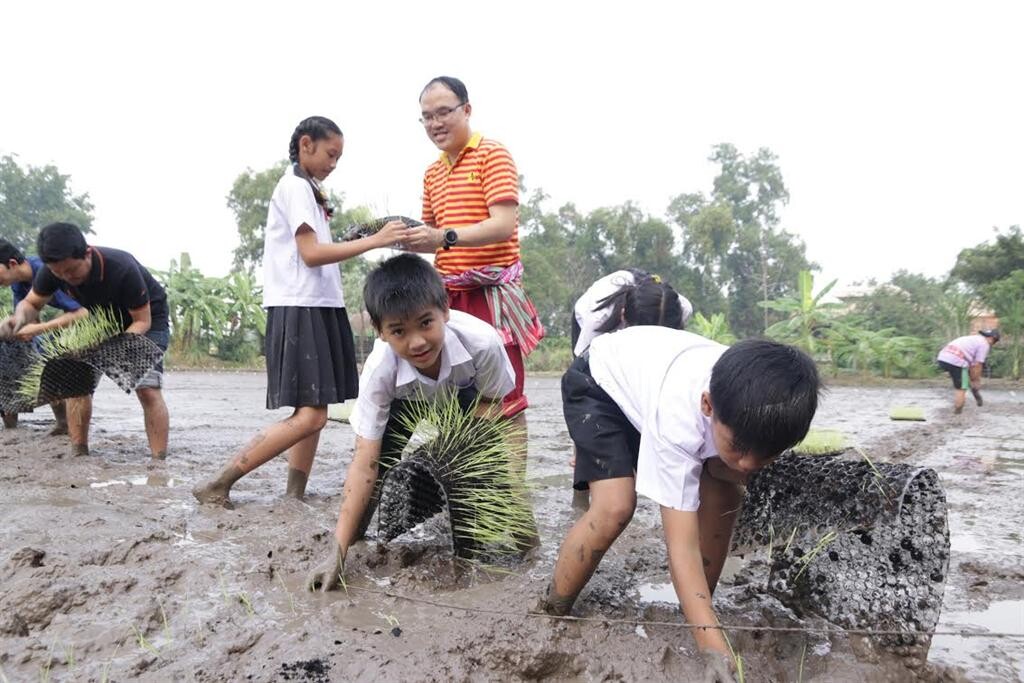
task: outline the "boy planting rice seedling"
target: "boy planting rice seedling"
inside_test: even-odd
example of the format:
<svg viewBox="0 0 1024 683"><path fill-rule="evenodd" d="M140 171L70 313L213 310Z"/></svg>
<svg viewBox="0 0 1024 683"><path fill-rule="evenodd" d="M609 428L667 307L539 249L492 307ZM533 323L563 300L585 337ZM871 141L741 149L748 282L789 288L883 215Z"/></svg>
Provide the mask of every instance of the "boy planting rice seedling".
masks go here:
<svg viewBox="0 0 1024 683"><path fill-rule="evenodd" d="M638 492L660 504L673 587L689 624L717 624L710 600L723 566L747 476L769 464L778 455L804 438L817 407L820 380L812 359L792 347L763 340L747 340L729 348L690 333L653 326L638 326L594 339L588 352L575 360L562 379L563 406L568 429L577 450L573 487L591 489L591 505L563 540L542 610L555 615L567 615L604 555L632 519ZM692 633L712 675L730 681L731 652L721 629L697 629Z"/></svg>
<svg viewBox="0 0 1024 683"><path fill-rule="evenodd" d="M356 435L355 453L345 479L344 494L330 557L309 579L313 590L331 590L340 584L345 559L351 544L362 536L378 500L380 478L389 461L399 453L412 427L426 414L422 406L409 405L418 401L450 406L453 399L476 417L501 420L501 400L514 387L515 375L497 330L471 315L449 310L442 279L427 261L408 253L386 260L368 276L364 290L365 304L380 338L361 372L359 396L350 419ZM473 464L464 461L460 465L464 470ZM461 419L451 416L449 426ZM441 434L440 445L448 435Z"/></svg>

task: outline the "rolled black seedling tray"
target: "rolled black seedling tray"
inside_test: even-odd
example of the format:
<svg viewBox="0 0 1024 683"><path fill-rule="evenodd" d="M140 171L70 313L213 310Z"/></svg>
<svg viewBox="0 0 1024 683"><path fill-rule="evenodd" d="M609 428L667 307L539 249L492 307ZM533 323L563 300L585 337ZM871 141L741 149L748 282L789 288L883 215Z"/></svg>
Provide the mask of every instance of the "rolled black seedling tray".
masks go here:
<svg viewBox="0 0 1024 683"><path fill-rule="evenodd" d="M447 533L449 541L452 537L447 496L443 485L429 465L412 459L408 459L397 463L385 473L381 489L378 513L378 539L389 542L439 513L445 513L448 520Z"/></svg>
<svg viewBox="0 0 1024 683"><path fill-rule="evenodd" d="M163 357L163 351L149 339L141 335L122 333L87 349L67 353L48 360L43 370L37 404L93 394L101 377L105 374L126 393L132 391L140 381Z"/></svg>
<svg viewBox="0 0 1024 683"><path fill-rule="evenodd" d="M31 342L12 340L1 340L0 345L0 411L6 414L14 414L20 412L31 412L36 404L24 398L18 391L20 382L34 362L38 358L38 354Z"/></svg>
<svg viewBox="0 0 1024 683"><path fill-rule="evenodd" d="M391 221L400 220L408 227L415 227L425 225L420 221L403 216L386 216L381 218L376 219L362 223L352 224L341 236L339 241L351 241L372 235L380 231L384 225Z"/></svg>
<svg viewBox="0 0 1024 683"><path fill-rule="evenodd" d="M786 454L751 479L733 538L733 551L768 547L771 565L767 589L799 614L814 614L845 628L904 631L932 631L938 622L949 561L949 539L946 500L937 475L932 469L830 456L801 456ZM906 655L929 646L929 638L908 634L879 637L882 645L906 648Z"/></svg>

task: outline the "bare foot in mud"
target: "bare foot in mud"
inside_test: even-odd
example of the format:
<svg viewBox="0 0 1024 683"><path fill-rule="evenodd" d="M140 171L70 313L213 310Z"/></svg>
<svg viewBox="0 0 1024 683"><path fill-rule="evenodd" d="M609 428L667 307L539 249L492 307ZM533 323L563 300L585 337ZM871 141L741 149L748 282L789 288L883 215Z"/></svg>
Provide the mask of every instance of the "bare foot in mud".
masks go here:
<svg viewBox="0 0 1024 683"><path fill-rule="evenodd" d="M84 456L89 456L89 448L88 444L71 444L71 454L73 457Z"/></svg>
<svg viewBox="0 0 1024 683"><path fill-rule="evenodd" d="M7 429L12 429L17 428L18 424L18 416L17 412L12 414L4 414L2 419L4 428Z"/></svg>
<svg viewBox="0 0 1024 683"><path fill-rule="evenodd" d="M50 436L62 436L68 434L68 427L67 423L57 423L50 431L48 434Z"/></svg>
<svg viewBox="0 0 1024 683"><path fill-rule="evenodd" d="M220 486L215 482L208 482L208 483L197 485L192 489L192 493L197 500L202 504L218 505L228 509L233 509L234 507L229 498L230 489L224 488Z"/></svg>
<svg viewBox="0 0 1024 683"><path fill-rule="evenodd" d="M160 451L152 454L152 459L156 461L161 461L166 460L167 456L167 451Z"/></svg>

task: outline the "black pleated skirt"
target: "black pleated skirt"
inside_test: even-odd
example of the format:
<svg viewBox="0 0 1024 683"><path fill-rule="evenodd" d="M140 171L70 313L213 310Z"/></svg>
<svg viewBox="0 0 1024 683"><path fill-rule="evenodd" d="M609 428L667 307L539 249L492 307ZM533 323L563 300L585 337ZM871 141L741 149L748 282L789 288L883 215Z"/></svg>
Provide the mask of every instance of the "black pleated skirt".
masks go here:
<svg viewBox="0 0 1024 683"><path fill-rule="evenodd" d="M353 337L345 308L285 307L270 307L267 311L267 326L265 338L265 350L268 381L267 394L267 408L319 406L342 402L358 395L358 378Z"/></svg>

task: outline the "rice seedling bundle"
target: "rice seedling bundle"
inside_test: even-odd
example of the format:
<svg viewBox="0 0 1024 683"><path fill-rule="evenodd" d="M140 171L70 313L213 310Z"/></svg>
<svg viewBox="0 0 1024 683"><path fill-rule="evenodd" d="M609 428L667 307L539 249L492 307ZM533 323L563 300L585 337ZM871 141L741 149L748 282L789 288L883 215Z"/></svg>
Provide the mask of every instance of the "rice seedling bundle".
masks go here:
<svg viewBox="0 0 1024 683"><path fill-rule="evenodd" d="M933 629L938 622L949 561L949 535L945 497L935 470L891 463L874 463L863 453L856 459L827 456L811 458L786 453L751 479L733 538L733 551L768 546L770 558L768 590L800 614L813 613L841 627L913 631ZM905 656L920 656L929 645L927 637L908 635L879 637L879 643Z"/></svg>
<svg viewBox="0 0 1024 683"><path fill-rule="evenodd" d="M891 408L889 416L891 420L904 421L926 421L923 409L917 406L896 406Z"/></svg>
<svg viewBox="0 0 1024 683"><path fill-rule="evenodd" d="M41 337L40 352L18 382L18 392L23 399L36 405L93 393L104 373L126 392L130 392L142 378L162 357L163 351L145 336L122 333L122 325L118 316L107 309L95 309L88 316L72 325Z"/></svg>
<svg viewBox="0 0 1024 683"><path fill-rule="evenodd" d="M37 403L25 399L18 391L19 383L38 356L31 342L20 341L13 339L0 341L0 411L10 415L21 412L31 412Z"/></svg>
<svg viewBox="0 0 1024 683"><path fill-rule="evenodd" d="M391 464L382 484L378 520L379 536L385 540L390 540L439 512L446 513L450 526L452 546L457 555L472 558L484 553L513 553L521 550L535 529L532 511L527 500L525 483L513 460L515 426L507 420L475 418L475 404L465 410L454 397L450 400L436 402L416 401L399 418L403 432L410 434L401 459Z"/></svg>
<svg viewBox="0 0 1024 683"><path fill-rule="evenodd" d="M848 441L843 433L837 430L829 429L816 429L812 428L801 442L792 448L793 452L802 455L833 455L841 453L849 447Z"/></svg>
<svg viewBox="0 0 1024 683"><path fill-rule="evenodd" d="M353 224L344 232L340 238L341 242L352 241L375 234L381 230L386 223L400 219L407 227L416 227L425 225L420 221L403 216L386 216L381 218L376 219L366 222Z"/></svg>

